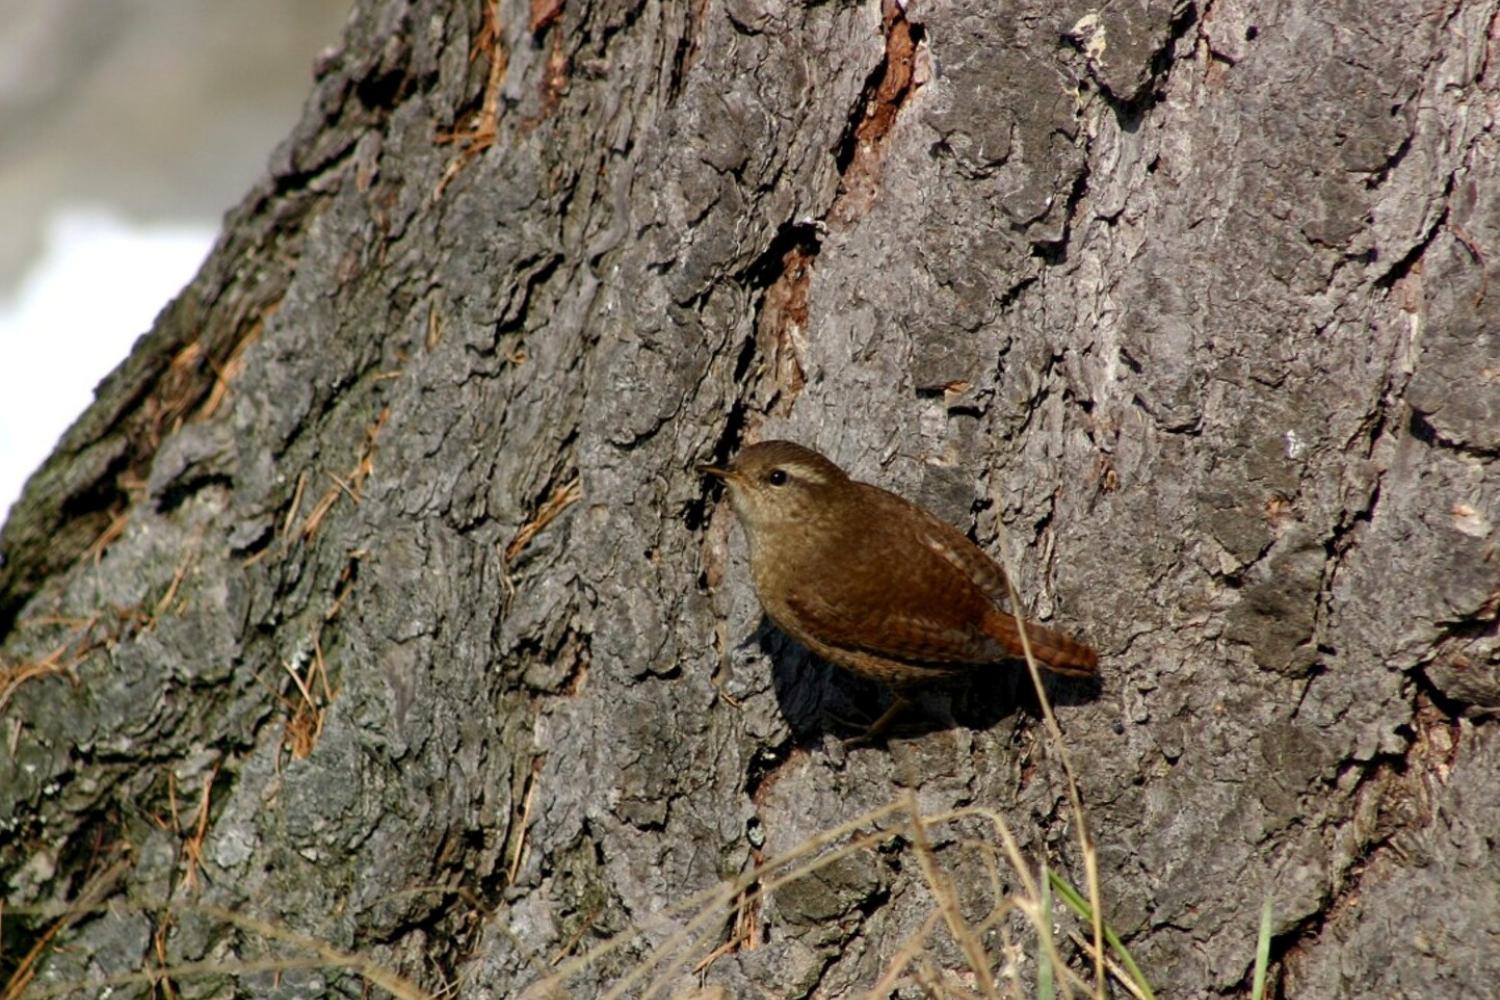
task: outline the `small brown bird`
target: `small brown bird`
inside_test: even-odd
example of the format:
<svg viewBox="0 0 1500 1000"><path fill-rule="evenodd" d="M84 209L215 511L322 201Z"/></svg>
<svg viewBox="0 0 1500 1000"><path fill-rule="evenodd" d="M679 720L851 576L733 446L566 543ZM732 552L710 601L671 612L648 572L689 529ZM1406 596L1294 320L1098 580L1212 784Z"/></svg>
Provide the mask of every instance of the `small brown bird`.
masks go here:
<svg viewBox="0 0 1500 1000"><path fill-rule="evenodd" d="M823 455L789 441L770 441L744 447L727 468L701 466L699 471L723 480L748 538L753 582L764 611L783 631L829 662L887 684L897 696L894 705L870 727L870 736L882 731L905 703L907 690L1002 660L1024 657L1017 619L999 607L1008 599L1004 570L965 536L931 513L886 490L854 480ZM1092 648L1042 625L1023 623L1036 661L1055 673L1085 677L1095 675L1098 655Z"/></svg>

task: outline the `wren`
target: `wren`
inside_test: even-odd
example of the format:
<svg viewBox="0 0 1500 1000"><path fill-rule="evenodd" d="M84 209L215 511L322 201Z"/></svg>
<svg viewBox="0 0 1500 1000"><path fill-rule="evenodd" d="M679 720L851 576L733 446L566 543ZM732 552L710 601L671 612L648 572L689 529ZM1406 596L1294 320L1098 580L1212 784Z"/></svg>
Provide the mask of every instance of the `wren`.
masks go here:
<svg viewBox="0 0 1500 1000"><path fill-rule="evenodd" d="M886 490L853 479L820 453L788 441L769 441L744 447L727 467L699 466L700 472L723 480L748 539L753 584L765 613L781 630L830 663L886 684L897 697L888 711L869 728L868 736L881 732L904 706L910 689L1024 655L1020 631L1023 624L1036 662L1059 675L1090 677L1097 672L1097 652L1061 632L1017 618L1002 609L1008 590L1004 571L966 536L930 512Z"/></svg>

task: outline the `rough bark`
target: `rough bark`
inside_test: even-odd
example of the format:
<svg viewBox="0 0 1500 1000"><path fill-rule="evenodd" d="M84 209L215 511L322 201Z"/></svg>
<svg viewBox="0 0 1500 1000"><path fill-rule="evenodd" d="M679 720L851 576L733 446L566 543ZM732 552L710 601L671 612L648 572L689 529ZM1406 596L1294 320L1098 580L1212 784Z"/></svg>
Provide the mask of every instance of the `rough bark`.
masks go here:
<svg viewBox="0 0 1500 1000"><path fill-rule="evenodd" d="M225 966L291 949L200 908L221 905L471 997L511 996L570 954L638 925L642 936L568 980L574 996L598 994L679 929L650 915L913 789L924 812L977 804L1008 816L1026 854L1083 881L1060 771L1017 671L956 694L955 719L876 747L845 747L828 715L878 711L880 694L802 655L761 622L732 520L691 468L755 437L790 436L931 507L1013 562L1033 612L1084 634L1103 651L1102 686L1053 686L1100 854L1107 916L1167 998L1245 991L1262 898L1274 897L1277 987L1288 996L1500 996L1499 707L1500 205L1496 2L1075 4L677 2L500 4L362 0L267 178L229 218L219 247L34 479L1 536L0 867L6 881L3 970L35 973L31 989L205 959ZM845 997L870 988L931 908L909 841L895 840L780 888L710 933L670 983L717 983L733 995ZM361 978L327 967L175 980L181 995L360 996ZM989 879L955 834L933 847L960 885ZM939 932L928 947L937 970L964 964ZM62 919L16 906L109 903ZM697 976L686 970L722 940L733 943Z"/></svg>

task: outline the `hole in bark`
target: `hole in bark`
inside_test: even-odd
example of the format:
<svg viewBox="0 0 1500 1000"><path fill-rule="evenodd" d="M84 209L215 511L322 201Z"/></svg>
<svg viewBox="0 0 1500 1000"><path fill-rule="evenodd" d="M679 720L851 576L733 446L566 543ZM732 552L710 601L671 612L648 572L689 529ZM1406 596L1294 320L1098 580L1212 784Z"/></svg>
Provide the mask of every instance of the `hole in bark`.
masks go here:
<svg viewBox="0 0 1500 1000"><path fill-rule="evenodd" d="M157 511L164 514L170 513L195 494L215 486L229 490L233 489L233 478L221 473L205 473L198 476L186 477L174 483L162 494L157 503Z"/></svg>
<svg viewBox="0 0 1500 1000"><path fill-rule="evenodd" d="M760 747L754 754L747 765L744 786L746 795L753 800L765 781L780 765L786 758L786 745Z"/></svg>
<svg viewBox="0 0 1500 1000"><path fill-rule="evenodd" d="M884 906L890 898L890 887L882 886L875 889L869 894L856 902L855 907L863 919L868 919Z"/></svg>
<svg viewBox="0 0 1500 1000"><path fill-rule="evenodd" d="M382 74L366 78L356 83L354 90L357 97L364 106L371 109L394 108L401 98L407 78L403 67L398 67Z"/></svg>
<svg viewBox="0 0 1500 1000"><path fill-rule="evenodd" d="M1409 432L1417 439L1431 447L1437 447L1439 443L1438 435L1436 430L1427 419L1425 415L1417 411L1413 411L1409 421Z"/></svg>
<svg viewBox="0 0 1500 1000"><path fill-rule="evenodd" d="M993 506L993 501L985 496L974 500L971 504L970 515L971 513L970 524L966 533L967 538L978 546L984 547L980 541L978 535L979 518L982 513Z"/></svg>
<svg viewBox="0 0 1500 1000"><path fill-rule="evenodd" d="M815 257L821 248L816 226L810 221L789 221L782 224L769 245L746 270L748 287L764 289L774 284L782 275L787 255L793 251L799 251L807 258ZM740 381L741 376L737 367L736 381Z"/></svg>

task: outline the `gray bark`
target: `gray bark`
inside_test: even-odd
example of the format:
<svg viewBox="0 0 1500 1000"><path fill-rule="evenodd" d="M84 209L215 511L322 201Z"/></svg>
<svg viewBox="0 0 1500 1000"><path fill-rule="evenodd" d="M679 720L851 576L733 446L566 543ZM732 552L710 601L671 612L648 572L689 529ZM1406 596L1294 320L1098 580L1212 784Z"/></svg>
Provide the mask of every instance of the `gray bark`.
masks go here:
<svg viewBox="0 0 1500 1000"><path fill-rule="evenodd" d="M978 804L1007 816L1027 857L1084 882L1060 770L1018 670L954 693L953 715L878 747L845 747L830 716L878 712L880 693L806 657L761 623L733 520L691 468L758 437L789 436L930 507L1012 562L1031 610L1100 647L1102 685L1052 685L1099 852L1107 917L1166 998L1246 991L1262 898L1275 898L1275 984L1284 996L1500 996L1500 645L1500 469L1500 224L1496 2L1020 4L913 3L687 3L501 4L498 38L483 36L483 4L361 0L341 49L322 66L305 114L191 286L105 384L0 533L1 809L5 975L56 923L34 905L108 903L68 918L34 964L30 990L175 964L307 953L202 910L220 905L470 997L510 997L571 955L637 926L641 936L567 980L573 996L600 994L682 926L651 915L913 789L925 813ZM715 920L665 983L720 985L730 995L849 997L869 989L932 907L909 839L851 855L743 910L755 941ZM182 996L360 996L362 978L329 967L175 979ZM959 885L989 879L955 827L933 847ZM492 65L499 136L470 159L445 134L481 126ZM938 971L964 966L941 931L926 949ZM724 939L744 946L687 971Z"/></svg>

